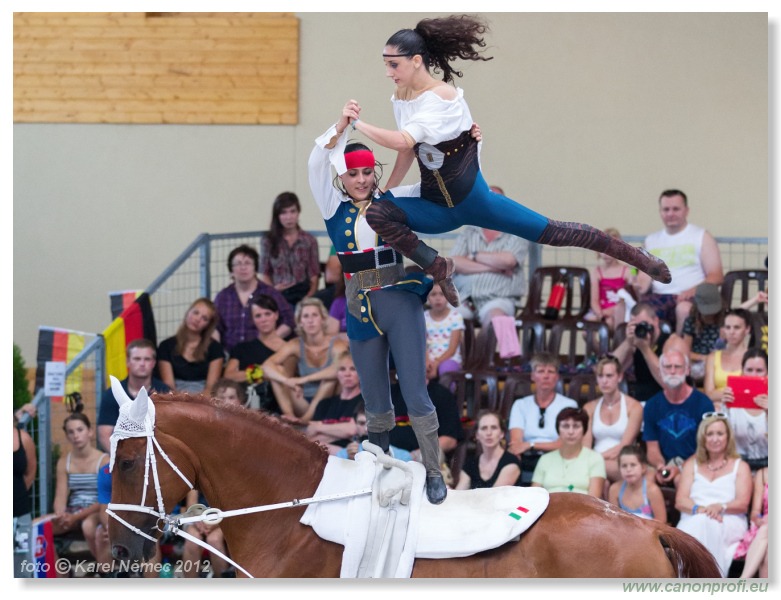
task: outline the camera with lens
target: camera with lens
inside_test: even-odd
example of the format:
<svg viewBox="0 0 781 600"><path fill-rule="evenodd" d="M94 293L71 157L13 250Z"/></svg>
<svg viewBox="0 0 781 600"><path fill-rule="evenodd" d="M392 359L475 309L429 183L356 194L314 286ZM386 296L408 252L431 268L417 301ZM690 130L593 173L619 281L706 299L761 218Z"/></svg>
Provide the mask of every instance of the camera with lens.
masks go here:
<svg viewBox="0 0 781 600"><path fill-rule="evenodd" d="M641 321L635 325L635 337L643 339L647 337L653 330L653 326L649 323L645 321Z"/></svg>

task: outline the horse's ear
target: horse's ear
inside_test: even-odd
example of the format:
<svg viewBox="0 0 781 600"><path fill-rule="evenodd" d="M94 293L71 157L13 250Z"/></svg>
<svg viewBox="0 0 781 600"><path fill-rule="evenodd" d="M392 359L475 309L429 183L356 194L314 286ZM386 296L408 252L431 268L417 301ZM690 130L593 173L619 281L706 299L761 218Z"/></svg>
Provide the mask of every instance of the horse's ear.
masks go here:
<svg viewBox="0 0 781 600"><path fill-rule="evenodd" d="M113 376L110 376L112 393L115 399L120 407L127 402L131 400L122 386L119 380Z"/></svg>
<svg viewBox="0 0 781 600"><path fill-rule="evenodd" d="M129 414L130 418L138 423L143 423L148 412L149 397L145 387L142 386L131 406Z"/></svg>

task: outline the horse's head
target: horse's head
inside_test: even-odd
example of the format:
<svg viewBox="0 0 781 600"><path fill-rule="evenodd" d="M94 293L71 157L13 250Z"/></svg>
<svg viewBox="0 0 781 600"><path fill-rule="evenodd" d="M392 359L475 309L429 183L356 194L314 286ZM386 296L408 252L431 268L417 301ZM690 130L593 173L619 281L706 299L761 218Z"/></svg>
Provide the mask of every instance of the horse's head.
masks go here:
<svg viewBox="0 0 781 600"><path fill-rule="evenodd" d="M112 546L112 554L116 559L133 561L151 558L154 553L156 539L160 534L160 527L164 524L156 515L123 508L114 505L144 506L159 511L161 501L166 512L170 512L191 486L175 473L167 460L161 460L160 452L153 443L155 428L155 406L142 387L135 401L129 398L119 382L112 376L112 390L121 410L111 440L112 497L110 507L127 525L115 519L109 519L109 536ZM161 490L162 498L158 499L156 488ZM176 461L179 455L172 453L172 460ZM131 528L136 528L145 535L140 534Z"/></svg>

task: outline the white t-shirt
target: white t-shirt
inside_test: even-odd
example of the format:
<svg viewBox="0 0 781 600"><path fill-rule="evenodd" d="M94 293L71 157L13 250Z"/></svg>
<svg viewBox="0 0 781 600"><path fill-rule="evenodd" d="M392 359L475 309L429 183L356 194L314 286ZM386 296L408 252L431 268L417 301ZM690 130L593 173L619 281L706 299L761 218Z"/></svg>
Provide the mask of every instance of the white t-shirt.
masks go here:
<svg viewBox="0 0 781 600"><path fill-rule="evenodd" d="M451 335L453 331L465 329L464 321L462 315L452 308L448 315L442 320L438 321L432 318L430 314L430 309L425 311L427 354L431 358L436 359L447 351L450 345ZM460 364L462 361L459 343L455 353L450 359Z"/></svg>
<svg viewBox="0 0 781 600"><path fill-rule="evenodd" d="M695 225L688 224L683 230L675 234L668 234L664 229L646 236L645 249L650 253L664 260L671 272L672 280L670 284L663 284L657 281L653 281L652 292L658 294L677 294L694 287L703 282L706 275L701 261L702 246L705 230Z"/></svg>
<svg viewBox="0 0 781 600"><path fill-rule="evenodd" d="M578 405L576 401L557 393L553 401L545 410L543 428L539 427L541 408L536 404L534 395L530 395L515 401L510 411L509 422L509 429L520 428L524 431L523 441L530 442L552 442L557 440L559 436L556 430L556 417L561 410L568 407L577 408Z"/></svg>

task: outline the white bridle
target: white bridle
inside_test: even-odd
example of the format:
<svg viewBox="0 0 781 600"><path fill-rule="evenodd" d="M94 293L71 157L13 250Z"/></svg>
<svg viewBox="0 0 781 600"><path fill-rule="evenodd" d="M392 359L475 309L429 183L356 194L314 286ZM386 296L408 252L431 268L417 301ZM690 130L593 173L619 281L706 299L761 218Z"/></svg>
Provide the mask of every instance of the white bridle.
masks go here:
<svg viewBox="0 0 781 600"><path fill-rule="evenodd" d="M117 423L111 436L110 471L113 471L118 441L134 437L147 437L143 488L140 503L136 505L108 503L107 514L135 533L155 543L157 539L139 529L117 515L114 511L125 511L145 513L157 517L156 528L162 532L171 532L209 550L243 572L247 577L254 578L251 574L231 559L207 543L180 529L183 525L200 521L213 525L219 524L223 518L311 504L319 502L338 500L372 493L371 487L367 488L325 496L297 499L282 503L228 511L223 511L217 508L206 508L201 505L194 505L180 515L166 513L158 475L155 448L191 490L194 486L174 464L155 438L155 407L143 386L134 401L127 394L119 381L111 375L112 392L120 407ZM158 509L144 505L149 482L150 464L153 477Z"/></svg>

